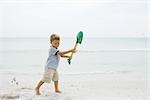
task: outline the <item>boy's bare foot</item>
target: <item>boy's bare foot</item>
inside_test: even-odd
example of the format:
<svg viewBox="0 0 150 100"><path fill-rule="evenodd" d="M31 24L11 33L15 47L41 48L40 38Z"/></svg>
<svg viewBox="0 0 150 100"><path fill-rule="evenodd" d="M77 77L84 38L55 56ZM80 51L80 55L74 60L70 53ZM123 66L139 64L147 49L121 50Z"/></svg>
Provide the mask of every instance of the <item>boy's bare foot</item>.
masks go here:
<svg viewBox="0 0 150 100"><path fill-rule="evenodd" d="M61 91L57 90L57 91L54 92L58 93L63 93Z"/></svg>
<svg viewBox="0 0 150 100"><path fill-rule="evenodd" d="M39 89L35 88L36 95L41 95L39 91Z"/></svg>

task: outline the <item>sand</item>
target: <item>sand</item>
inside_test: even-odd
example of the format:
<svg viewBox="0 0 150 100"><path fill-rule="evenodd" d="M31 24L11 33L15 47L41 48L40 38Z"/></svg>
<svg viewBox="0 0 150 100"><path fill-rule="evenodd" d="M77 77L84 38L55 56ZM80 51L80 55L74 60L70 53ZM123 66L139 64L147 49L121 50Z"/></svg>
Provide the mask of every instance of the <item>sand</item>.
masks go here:
<svg viewBox="0 0 150 100"><path fill-rule="evenodd" d="M148 97L150 97L150 93L148 91L147 93L148 87L148 81L145 79L138 79L134 74L126 73L115 73L109 72L111 73L90 73L70 74L60 74L60 78L59 85L60 89L62 92L61 94L57 93L54 92L53 81L49 84L45 83L41 88L41 95L36 97L34 89L37 83L41 78L42 77L42 73L34 74L36 73L1 73L0 76L1 80L0 87L0 99L3 100L148 100Z"/></svg>

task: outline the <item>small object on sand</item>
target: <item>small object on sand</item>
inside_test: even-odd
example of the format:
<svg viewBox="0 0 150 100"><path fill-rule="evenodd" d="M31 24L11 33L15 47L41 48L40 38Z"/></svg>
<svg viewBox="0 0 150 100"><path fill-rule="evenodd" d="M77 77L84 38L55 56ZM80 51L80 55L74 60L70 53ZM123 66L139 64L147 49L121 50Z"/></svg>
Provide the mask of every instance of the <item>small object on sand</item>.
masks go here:
<svg viewBox="0 0 150 100"><path fill-rule="evenodd" d="M16 78L14 76L13 81L16 81Z"/></svg>
<svg viewBox="0 0 150 100"><path fill-rule="evenodd" d="M18 82L16 82L16 85L18 85Z"/></svg>
<svg viewBox="0 0 150 100"><path fill-rule="evenodd" d="M17 82L15 77L13 77L13 79L11 81L12 84L18 85L20 83L18 82Z"/></svg>

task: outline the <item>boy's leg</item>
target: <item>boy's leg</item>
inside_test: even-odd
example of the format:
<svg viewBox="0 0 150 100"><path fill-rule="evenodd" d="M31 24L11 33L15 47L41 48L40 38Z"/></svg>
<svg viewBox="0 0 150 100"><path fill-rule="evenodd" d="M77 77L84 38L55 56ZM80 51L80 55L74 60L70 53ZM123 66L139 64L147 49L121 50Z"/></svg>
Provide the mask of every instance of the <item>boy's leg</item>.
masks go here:
<svg viewBox="0 0 150 100"><path fill-rule="evenodd" d="M62 92L60 91L59 90L58 85L58 81L54 81L55 91L55 92L60 93Z"/></svg>
<svg viewBox="0 0 150 100"><path fill-rule="evenodd" d="M35 89L36 95L40 95L40 93L39 89L44 82L42 81L40 81Z"/></svg>
<svg viewBox="0 0 150 100"><path fill-rule="evenodd" d="M55 92L60 93L62 92L60 90L59 92L58 82L59 78L58 73L56 70L55 72L52 80L54 81Z"/></svg>

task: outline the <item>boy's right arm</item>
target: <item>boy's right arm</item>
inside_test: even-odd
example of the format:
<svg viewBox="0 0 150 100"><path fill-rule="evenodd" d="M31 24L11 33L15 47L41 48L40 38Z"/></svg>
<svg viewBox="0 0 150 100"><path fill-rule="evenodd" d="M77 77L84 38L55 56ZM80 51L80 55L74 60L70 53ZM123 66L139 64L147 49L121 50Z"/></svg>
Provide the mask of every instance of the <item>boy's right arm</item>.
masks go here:
<svg viewBox="0 0 150 100"><path fill-rule="evenodd" d="M69 52L74 52L75 54L76 50L74 48L73 49L65 51L59 51L58 54L62 57L66 54L71 53Z"/></svg>

